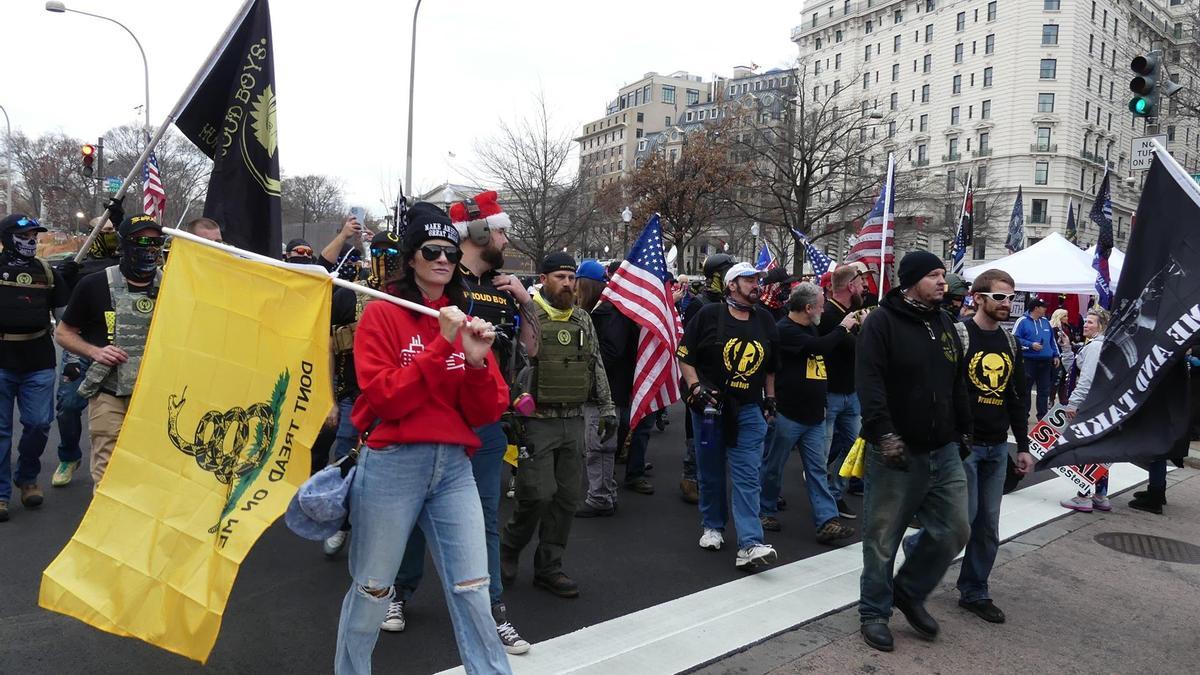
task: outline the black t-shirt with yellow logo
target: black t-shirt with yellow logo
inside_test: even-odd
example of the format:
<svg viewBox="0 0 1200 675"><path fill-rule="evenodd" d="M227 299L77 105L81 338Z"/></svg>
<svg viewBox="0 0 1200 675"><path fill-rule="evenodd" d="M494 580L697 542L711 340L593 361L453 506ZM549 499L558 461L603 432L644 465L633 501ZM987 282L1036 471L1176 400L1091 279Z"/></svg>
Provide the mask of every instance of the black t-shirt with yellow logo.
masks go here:
<svg viewBox="0 0 1200 675"><path fill-rule="evenodd" d="M843 326L835 326L832 332L820 336L818 325L802 325L785 316L778 322L780 361L775 386L779 412L791 420L805 425L824 424L825 420L826 394L828 390L827 360L843 341L847 334Z"/></svg>
<svg viewBox="0 0 1200 675"><path fill-rule="evenodd" d="M778 356L778 332L771 314L758 305L748 320L735 319L729 312L727 303L705 304L689 322L678 354L682 361L696 368L703 382L716 388L724 394L740 403L755 403L762 400L766 374L775 372Z"/></svg>
<svg viewBox="0 0 1200 675"><path fill-rule="evenodd" d="M1021 359L1014 353L1009 340L1002 329L987 331L976 325L972 319L964 322L969 333L969 346L965 355L968 390L973 420L974 441L978 444L990 445L1005 442L1011 429L1021 448L1027 447L1027 412L1022 411L1022 393L1025 389Z"/></svg>

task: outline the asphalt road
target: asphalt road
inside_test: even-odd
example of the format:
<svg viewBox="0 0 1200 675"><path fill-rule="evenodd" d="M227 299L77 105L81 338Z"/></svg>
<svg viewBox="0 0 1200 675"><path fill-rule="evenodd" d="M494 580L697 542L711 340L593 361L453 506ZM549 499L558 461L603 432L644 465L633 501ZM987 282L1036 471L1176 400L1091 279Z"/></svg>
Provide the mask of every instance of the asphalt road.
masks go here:
<svg viewBox="0 0 1200 675"><path fill-rule="evenodd" d="M698 509L680 500L678 489L683 441L682 406L672 409L668 429L652 434L649 453L657 494L648 496L622 491L618 513L613 518L575 519L564 568L581 586L581 598L564 600L532 586L532 549L526 550L519 579L505 594L511 620L536 651L538 642L739 578L731 542L720 552L701 551L696 544L700 533ZM74 532L88 505L92 484L84 466L70 487L49 488L58 440L55 429L43 459L42 484L47 493L45 504L35 512L11 505L11 520L0 527L0 672L175 673L202 672L199 665L136 640L113 636L36 606L41 573ZM326 560L319 544L302 540L289 532L280 520L265 533L243 564L225 613L221 633L205 673L330 672L341 600L349 585L345 556ZM380 673L431 673L460 664L445 604L431 564L426 564L428 576L408 609L408 629L401 634L382 633L373 658ZM779 515L784 531L766 534L785 564L829 550L815 543L799 458L793 455L785 469L784 492L790 507ZM503 499L502 520L511 512L511 500ZM855 511L862 507L858 497L847 498Z"/></svg>

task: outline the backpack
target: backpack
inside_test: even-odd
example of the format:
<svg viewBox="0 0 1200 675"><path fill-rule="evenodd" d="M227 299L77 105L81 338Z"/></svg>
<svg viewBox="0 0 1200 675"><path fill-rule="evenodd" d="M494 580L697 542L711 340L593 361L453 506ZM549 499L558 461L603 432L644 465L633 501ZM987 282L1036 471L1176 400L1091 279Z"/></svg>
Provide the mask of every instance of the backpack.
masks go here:
<svg viewBox="0 0 1200 675"><path fill-rule="evenodd" d="M965 322L955 322L954 324L962 349L962 354L964 358L969 354L970 348L970 335L969 330ZM1014 335L1001 329L1007 340L1010 355L1015 360L1021 352Z"/></svg>

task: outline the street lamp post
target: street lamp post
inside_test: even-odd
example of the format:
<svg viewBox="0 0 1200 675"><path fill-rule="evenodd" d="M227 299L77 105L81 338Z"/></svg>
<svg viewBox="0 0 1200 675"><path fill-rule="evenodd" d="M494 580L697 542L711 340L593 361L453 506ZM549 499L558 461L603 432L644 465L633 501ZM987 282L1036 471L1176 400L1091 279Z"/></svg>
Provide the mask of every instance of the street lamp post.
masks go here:
<svg viewBox="0 0 1200 675"><path fill-rule="evenodd" d="M45 5L46 10L53 13L64 13L69 12L106 20L119 26L127 32L133 39L142 57L144 70L144 85L145 99L143 109L145 134L149 136L151 128L149 106L149 88L148 61L140 41L128 27L116 20L106 16L68 8L60 0L48 0Z"/></svg>
<svg viewBox="0 0 1200 675"><path fill-rule="evenodd" d="M411 44L409 93L407 131L405 186L405 194L412 198L412 160L414 93L415 79L415 63L417 28L418 15L422 0L417 0L414 11Z"/></svg>
<svg viewBox="0 0 1200 675"><path fill-rule="evenodd" d="M7 160L6 167L6 215L13 213L12 192L12 144L11 127L7 111L0 105L0 112L3 112L6 124L6 156Z"/></svg>
<svg viewBox="0 0 1200 675"><path fill-rule="evenodd" d="M633 215L631 210L627 205L620 214L624 224L623 228L622 245L623 251L628 252L628 235L629 223L632 221Z"/></svg>

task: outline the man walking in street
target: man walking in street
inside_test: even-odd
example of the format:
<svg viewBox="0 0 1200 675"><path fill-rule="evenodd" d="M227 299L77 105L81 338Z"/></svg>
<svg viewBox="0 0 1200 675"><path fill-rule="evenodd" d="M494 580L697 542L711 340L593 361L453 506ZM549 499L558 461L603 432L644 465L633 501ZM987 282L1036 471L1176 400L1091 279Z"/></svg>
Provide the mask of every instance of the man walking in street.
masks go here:
<svg viewBox="0 0 1200 675"><path fill-rule="evenodd" d="M582 488L581 461L584 441L583 404L594 403L599 411L598 434L604 442L617 432L617 419L599 349L596 333L588 313L575 307L576 261L563 251L547 255L541 266L541 287L534 299L539 332L530 352L532 362L528 379L519 376L518 380L532 396L537 408L532 417L524 418L525 452L519 456L515 491L516 507L500 538L500 559L503 584L509 587L517 576L520 553L537 532L538 542L534 557L534 584L566 599L579 596L578 584L562 571L562 561L574 516L580 505Z"/></svg>
<svg viewBox="0 0 1200 675"><path fill-rule="evenodd" d="M829 461L828 470L829 490L842 518L853 519L858 515L845 503L844 496L848 488L848 480L839 476L838 472L849 450L859 435L861 423L861 407L855 388L855 354L858 329L846 331L827 359L826 432L829 445L828 456ZM847 315L859 311L863 305L862 295L866 287L863 275L867 273L867 267L860 262L837 267L832 274L832 294L827 298L819 327L819 334L827 335L835 331Z"/></svg>
<svg viewBox="0 0 1200 675"><path fill-rule="evenodd" d="M1050 322L1046 317L1046 303L1035 297L1028 305L1026 313L1013 327L1013 333L1020 345L1026 381L1024 395L1026 414L1030 408L1033 386L1037 388L1036 410L1038 419L1044 417L1049 408L1049 399L1053 385L1055 371L1058 366L1060 357L1059 351Z"/></svg>
<svg viewBox="0 0 1200 675"><path fill-rule="evenodd" d="M697 435L697 461L700 482L701 548L716 551L724 546L724 531L729 518L730 500L726 497L728 472L732 486L732 514L737 533L738 550L735 563L739 570L754 571L776 560L776 550L764 542L759 510L761 495L760 471L768 418L776 415L775 374L778 357L778 332L771 314L759 305L759 272L746 262L733 265L725 274L726 302L706 304L694 317L679 348L682 374L686 385L686 399Z"/></svg>
<svg viewBox="0 0 1200 675"><path fill-rule="evenodd" d="M50 334L52 312L67 303L67 286L61 275L54 271L46 261L37 257L37 234L47 231L37 220L21 214L11 214L0 221L0 473L0 523L9 519L9 503L15 482L23 506L30 509L40 507L45 497L37 482L54 410L54 385L56 369L56 355ZM14 407L19 411L22 430L15 476L11 471L11 452L15 426Z"/></svg>
<svg viewBox="0 0 1200 675"><path fill-rule="evenodd" d="M945 291L945 264L931 252L918 250L905 255L898 268L899 284L865 320L857 343L855 381L863 412L863 437L867 442L863 534L863 566L859 609L862 635L867 644L884 652L894 649L888 623L894 604L921 638L936 639L939 623L924 609L924 602L968 539L967 484L959 449L970 446L970 417L961 346L952 321L939 307ZM903 533L915 514L925 529L893 580L894 563Z"/></svg>

